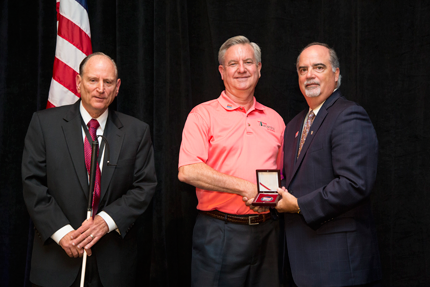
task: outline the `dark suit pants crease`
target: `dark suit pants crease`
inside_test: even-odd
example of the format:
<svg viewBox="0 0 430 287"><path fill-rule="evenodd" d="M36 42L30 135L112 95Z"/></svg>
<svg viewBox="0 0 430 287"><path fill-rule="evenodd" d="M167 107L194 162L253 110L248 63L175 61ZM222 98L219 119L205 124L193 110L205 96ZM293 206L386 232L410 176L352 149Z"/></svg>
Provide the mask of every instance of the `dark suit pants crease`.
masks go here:
<svg viewBox="0 0 430 287"><path fill-rule="evenodd" d="M196 222L193 233L192 264L192 282L191 286L198 287L205 286L209 287L212 286L223 287L280 286L278 272L278 257L279 221L275 221L271 219L257 225L244 225L227 222L199 213Z"/></svg>

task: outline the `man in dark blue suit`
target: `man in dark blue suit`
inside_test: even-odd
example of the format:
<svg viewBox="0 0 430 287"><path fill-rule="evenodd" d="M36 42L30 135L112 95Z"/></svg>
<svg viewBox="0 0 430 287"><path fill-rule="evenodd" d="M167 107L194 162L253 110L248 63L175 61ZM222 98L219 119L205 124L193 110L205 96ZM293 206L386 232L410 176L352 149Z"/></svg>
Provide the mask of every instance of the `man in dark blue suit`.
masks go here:
<svg viewBox="0 0 430 287"><path fill-rule="evenodd" d="M375 131L367 113L362 107L342 97L339 88L341 79L338 59L334 50L321 43L312 43L303 49L297 60L297 68L300 88L310 108L301 112L287 125L284 136L284 163L283 170L285 177L282 190L277 191L283 196L276 208L280 212L284 213L285 225L285 251L284 264L292 275L291 285L304 286L379 286L381 275L379 253L375 227L371 211L370 194L374 184L377 170L378 143Z"/></svg>

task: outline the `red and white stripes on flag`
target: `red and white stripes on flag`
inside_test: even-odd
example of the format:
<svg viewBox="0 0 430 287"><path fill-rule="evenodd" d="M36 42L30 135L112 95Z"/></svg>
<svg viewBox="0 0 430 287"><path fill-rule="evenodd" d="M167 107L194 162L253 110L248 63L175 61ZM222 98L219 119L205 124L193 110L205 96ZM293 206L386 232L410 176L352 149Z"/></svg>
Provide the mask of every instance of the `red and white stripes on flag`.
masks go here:
<svg viewBox="0 0 430 287"><path fill-rule="evenodd" d="M57 0L57 39L52 81L51 82L47 107L48 108L76 103L80 96L76 88L76 77L79 72L79 64L86 56L92 53L90 26L89 22L87 5L86 0Z"/></svg>

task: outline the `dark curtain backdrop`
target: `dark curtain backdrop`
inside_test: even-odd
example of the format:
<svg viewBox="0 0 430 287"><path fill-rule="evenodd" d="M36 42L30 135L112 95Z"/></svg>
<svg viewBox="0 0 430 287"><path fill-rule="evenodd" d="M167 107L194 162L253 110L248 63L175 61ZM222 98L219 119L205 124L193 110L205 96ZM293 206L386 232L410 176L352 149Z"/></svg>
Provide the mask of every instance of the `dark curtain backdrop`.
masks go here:
<svg viewBox="0 0 430 287"><path fill-rule="evenodd" d="M298 89L295 61L300 49L312 41L325 42L335 48L340 59L342 79L341 90L344 96L362 105L368 112L377 131L380 147L378 174L373 196L373 209L377 225L383 269L383 286L430 286L430 210L429 206L430 164L430 129L426 122L426 112L430 107L430 20L430 1L367 1L322 0L318 1L255 0L196 0L143 1L88 0L93 50L105 52L117 61L122 84L118 98L113 104L116 109L145 121L151 126L159 184L150 209L137 221L142 243L139 247L139 286L189 286L192 230L196 214L196 199L193 187L178 182L177 168L182 129L189 111L197 104L218 97L223 87L218 71L217 52L221 44L229 37L242 34L262 47L262 76L256 90L256 97L262 103L275 109L287 122L307 105ZM32 229L23 200L20 176L20 164L24 138L32 113L45 108L52 74L56 37L56 21L55 0L1 0L0 5L0 161L0 286L22 286L26 284Z"/></svg>

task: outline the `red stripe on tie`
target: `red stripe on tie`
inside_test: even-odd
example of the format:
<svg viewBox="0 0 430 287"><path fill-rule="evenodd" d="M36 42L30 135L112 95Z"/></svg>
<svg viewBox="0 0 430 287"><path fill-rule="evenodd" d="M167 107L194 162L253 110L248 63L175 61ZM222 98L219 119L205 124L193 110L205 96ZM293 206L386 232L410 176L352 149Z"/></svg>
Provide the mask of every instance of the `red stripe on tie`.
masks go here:
<svg viewBox="0 0 430 287"><path fill-rule="evenodd" d="M74 23L60 14L58 30L58 35L66 40L80 50L86 55L92 54L92 49L91 40L89 36L78 26Z"/></svg>
<svg viewBox="0 0 430 287"><path fill-rule="evenodd" d="M76 85L76 76L79 74L63 62L57 58L55 58L54 62L54 66L53 71L54 69L53 79L62 85L73 93L78 97L80 97L80 95L77 90Z"/></svg>

